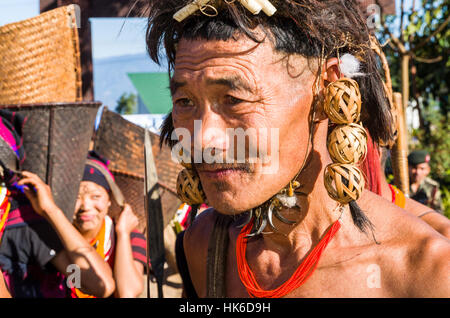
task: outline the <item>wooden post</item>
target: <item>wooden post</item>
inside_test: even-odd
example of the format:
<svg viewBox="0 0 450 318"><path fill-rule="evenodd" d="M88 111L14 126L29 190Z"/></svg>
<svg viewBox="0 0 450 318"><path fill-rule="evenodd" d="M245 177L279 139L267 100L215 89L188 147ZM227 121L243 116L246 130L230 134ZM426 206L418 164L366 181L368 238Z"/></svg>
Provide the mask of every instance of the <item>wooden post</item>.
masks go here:
<svg viewBox="0 0 450 318"><path fill-rule="evenodd" d="M405 112L408 105L409 99L409 72L410 56L407 54L401 54L401 77L402 93L401 91L402 97L402 103L403 111Z"/></svg>
<svg viewBox="0 0 450 318"><path fill-rule="evenodd" d="M405 195L409 195L409 175L407 158L408 154L408 138L407 131L405 123L405 115L404 108L402 104L402 94L398 93L393 93L393 99L398 118L398 137L396 142L392 149L391 154L391 159L394 176L394 183Z"/></svg>

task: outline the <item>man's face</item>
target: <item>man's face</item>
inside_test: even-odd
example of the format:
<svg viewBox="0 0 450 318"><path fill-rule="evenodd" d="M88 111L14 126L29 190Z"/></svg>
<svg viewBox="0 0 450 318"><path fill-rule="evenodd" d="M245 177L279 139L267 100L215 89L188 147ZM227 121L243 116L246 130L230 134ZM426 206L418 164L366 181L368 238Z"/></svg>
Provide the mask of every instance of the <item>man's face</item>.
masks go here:
<svg viewBox="0 0 450 318"><path fill-rule="evenodd" d="M111 204L108 192L102 186L90 181L82 181L80 185L80 189L76 204L73 220L74 225L82 234L94 230L99 230Z"/></svg>
<svg viewBox="0 0 450 318"><path fill-rule="evenodd" d="M199 174L209 205L226 214L233 214L246 211L263 203L289 183L299 170L305 156L308 140L310 107L313 99L312 88L315 77L309 68L306 58L298 56L288 58L284 55L276 52L268 41L258 44L244 36L237 41L229 41L181 40L178 47L173 78L171 82L173 105L173 122L175 130L183 127L189 131L191 139L191 154L195 153L194 145L202 152L213 156L228 152L233 148L235 161L240 150L237 140L229 135L226 130L240 128L244 131L254 127L257 142L249 146L249 137L245 145L245 159L249 160L251 151L257 150L258 154L265 153L271 158L270 162L265 162L259 157L252 163L230 163L230 159L223 159L223 163L204 163L194 165ZM201 130L194 131L194 120L201 121Z"/></svg>
<svg viewBox="0 0 450 318"><path fill-rule="evenodd" d="M409 171L410 181L415 183L419 183L423 181L428 175L430 171L430 169L429 164L425 162L426 163L422 163L415 165L410 165L409 167Z"/></svg>

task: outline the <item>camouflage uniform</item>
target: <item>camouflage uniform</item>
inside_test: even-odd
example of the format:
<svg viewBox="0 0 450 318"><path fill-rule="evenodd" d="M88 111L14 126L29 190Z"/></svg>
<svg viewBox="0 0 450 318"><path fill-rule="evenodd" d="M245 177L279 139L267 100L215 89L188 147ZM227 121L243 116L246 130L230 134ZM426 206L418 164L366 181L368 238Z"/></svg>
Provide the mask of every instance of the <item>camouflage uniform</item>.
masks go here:
<svg viewBox="0 0 450 318"><path fill-rule="evenodd" d="M410 188L410 198L411 198L443 214L443 206L441 198L441 194L439 190L439 183L435 181L428 177L426 177L422 183L418 187L416 193Z"/></svg>

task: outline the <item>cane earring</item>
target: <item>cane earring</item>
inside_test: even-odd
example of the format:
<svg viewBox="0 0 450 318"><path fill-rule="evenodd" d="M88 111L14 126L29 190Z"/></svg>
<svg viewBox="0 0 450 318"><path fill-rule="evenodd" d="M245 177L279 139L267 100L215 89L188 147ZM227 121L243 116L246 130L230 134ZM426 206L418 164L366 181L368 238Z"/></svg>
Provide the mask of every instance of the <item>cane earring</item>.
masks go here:
<svg viewBox="0 0 450 318"><path fill-rule="evenodd" d="M362 173L355 165L366 157L367 149L367 136L365 130L361 124L357 124L360 118L361 104L361 96L357 82L348 78L343 78L335 82L329 84L327 88L324 109L331 122L337 126L332 131L329 135L327 141L327 147L333 163L327 166L325 170L324 179L325 187L331 198L342 204L347 204L358 199L364 188L364 179Z"/></svg>
<svg viewBox="0 0 450 318"><path fill-rule="evenodd" d="M190 205L202 204L206 201L206 196L203 190L200 179L197 173L193 168L191 163L187 163L182 160L181 165L186 168L179 173L177 179L177 183L176 187L178 196L181 201ZM179 154L182 159L183 157L183 149L181 149Z"/></svg>
<svg viewBox="0 0 450 318"><path fill-rule="evenodd" d="M181 201L191 205L201 204L205 202L206 197L203 190L198 174L194 170L188 169L183 169L179 174L177 180L177 192L178 196Z"/></svg>

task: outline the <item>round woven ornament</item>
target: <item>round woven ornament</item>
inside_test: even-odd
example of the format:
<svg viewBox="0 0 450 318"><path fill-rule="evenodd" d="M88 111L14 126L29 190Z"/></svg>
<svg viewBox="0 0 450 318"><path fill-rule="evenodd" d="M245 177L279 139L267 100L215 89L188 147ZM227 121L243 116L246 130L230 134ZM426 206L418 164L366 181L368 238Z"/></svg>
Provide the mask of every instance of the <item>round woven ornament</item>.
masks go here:
<svg viewBox="0 0 450 318"><path fill-rule="evenodd" d="M367 151L367 135L365 130L361 125L352 123L347 125L339 125L335 128L332 131L328 136L327 144L328 150L334 163L356 164L365 158Z"/></svg>
<svg viewBox="0 0 450 318"><path fill-rule="evenodd" d="M360 170L352 164L344 164L334 163L326 166L324 177L324 183L330 197L342 204L348 204L349 202L358 200L364 188L364 179Z"/></svg>
<svg viewBox="0 0 450 318"><path fill-rule="evenodd" d="M203 204L206 198L201 185L200 179L198 175L194 170L188 169L183 169L179 174L177 180L177 193L180 200L190 205Z"/></svg>
<svg viewBox="0 0 450 318"><path fill-rule="evenodd" d="M331 121L336 124L347 124L359 121L361 108L361 96L358 83L354 80L347 78L343 78L331 83L327 86L326 99L324 107L324 110Z"/></svg>

